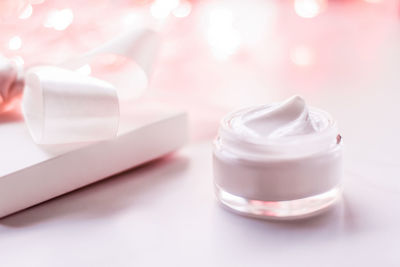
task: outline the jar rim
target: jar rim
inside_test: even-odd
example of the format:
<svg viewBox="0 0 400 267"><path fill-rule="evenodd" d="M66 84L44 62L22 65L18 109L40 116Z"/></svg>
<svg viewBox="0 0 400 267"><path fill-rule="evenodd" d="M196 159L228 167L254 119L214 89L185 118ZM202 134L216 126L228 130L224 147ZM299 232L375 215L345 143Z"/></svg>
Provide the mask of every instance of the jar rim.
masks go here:
<svg viewBox="0 0 400 267"><path fill-rule="evenodd" d="M314 107L309 107L309 112L314 116L318 116L322 118L326 121L326 127L317 132L310 134L280 137L277 139L270 139L250 138L232 127L232 120L245 114L250 111L260 108L269 108L275 104L261 105L250 107L240 109L229 113L221 120L216 141L222 149L236 153L244 153L250 155L268 157L278 157L287 156L291 157L301 155L301 156L313 154L330 149L340 143L337 123L328 112Z"/></svg>

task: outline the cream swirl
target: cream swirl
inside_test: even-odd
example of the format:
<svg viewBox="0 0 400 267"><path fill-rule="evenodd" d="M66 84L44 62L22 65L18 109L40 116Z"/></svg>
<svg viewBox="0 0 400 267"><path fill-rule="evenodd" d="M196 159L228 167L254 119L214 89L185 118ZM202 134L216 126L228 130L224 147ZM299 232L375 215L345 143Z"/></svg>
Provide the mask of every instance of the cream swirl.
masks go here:
<svg viewBox="0 0 400 267"><path fill-rule="evenodd" d="M244 109L234 112L227 116L222 122L219 134L230 149L245 152L251 150L252 152L260 152L262 156L268 156L288 154L292 156L299 155L311 154L324 149L335 144L338 131L335 123L329 114L321 110L307 106L303 98L299 96L294 96L284 101L276 104L256 106L256 107Z"/></svg>

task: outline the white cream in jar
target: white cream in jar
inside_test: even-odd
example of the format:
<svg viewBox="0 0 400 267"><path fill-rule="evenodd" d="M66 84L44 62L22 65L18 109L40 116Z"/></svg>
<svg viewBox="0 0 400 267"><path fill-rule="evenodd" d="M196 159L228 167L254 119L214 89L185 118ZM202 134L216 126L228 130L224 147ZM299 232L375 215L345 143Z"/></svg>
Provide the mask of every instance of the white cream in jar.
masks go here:
<svg viewBox="0 0 400 267"><path fill-rule="evenodd" d="M214 142L213 159L214 179L217 198L225 206L234 211L247 215L258 217L276 219L289 219L307 217L318 213L326 209L338 200L341 194L340 184L342 175L342 143L336 123L329 114L321 110L307 106L304 100L297 95L283 102L275 104L258 106L244 109L228 114L221 122L218 135Z"/></svg>

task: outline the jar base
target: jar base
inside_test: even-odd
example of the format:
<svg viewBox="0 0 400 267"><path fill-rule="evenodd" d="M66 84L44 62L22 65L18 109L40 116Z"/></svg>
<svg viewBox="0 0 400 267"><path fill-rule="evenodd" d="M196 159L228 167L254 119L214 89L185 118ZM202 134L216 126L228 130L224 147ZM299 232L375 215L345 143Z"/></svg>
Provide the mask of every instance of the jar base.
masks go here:
<svg viewBox="0 0 400 267"><path fill-rule="evenodd" d="M338 186L324 193L305 198L286 201L264 201L247 199L242 197L231 194L225 191L217 185L215 185L215 189L217 198L222 205L232 211L241 215L263 219L274 220L290 220L306 218L319 214L327 210L341 198L342 192L341 187Z"/></svg>

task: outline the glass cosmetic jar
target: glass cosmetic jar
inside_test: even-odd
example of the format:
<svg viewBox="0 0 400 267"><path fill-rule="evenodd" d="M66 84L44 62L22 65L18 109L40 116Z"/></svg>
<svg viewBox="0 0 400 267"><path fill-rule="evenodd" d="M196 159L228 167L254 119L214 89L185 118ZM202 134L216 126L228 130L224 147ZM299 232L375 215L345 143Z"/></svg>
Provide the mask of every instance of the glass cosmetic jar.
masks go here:
<svg viewBox="0 0 400 267"><path fill-rule="evenodd" d="M341 197L342 159L342 141L338 131L336 123L329 114L319 109L307 107L304 100L297 95L281 103L251 107L228 114L221 122L218 134L214 142L213 153L213 167L216 196L222 205L235 212L245 215L269 219L298 219L318 214L334 204Z"/></svg>

